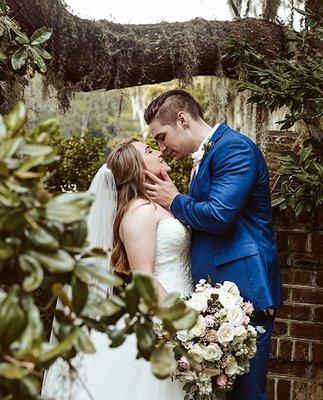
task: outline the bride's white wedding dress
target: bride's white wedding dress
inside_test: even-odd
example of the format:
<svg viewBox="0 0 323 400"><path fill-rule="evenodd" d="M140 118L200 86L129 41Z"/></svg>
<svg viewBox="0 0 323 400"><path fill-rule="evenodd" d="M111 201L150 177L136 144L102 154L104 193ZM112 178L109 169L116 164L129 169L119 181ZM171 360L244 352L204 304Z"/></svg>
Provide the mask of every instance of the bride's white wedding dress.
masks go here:
<svg viewBox="0 0 323 400"><path fill-rule="evenodd" d="M131 335L120 347L112 349L108 346L108 339L106 335L94 331L90 336L96 348L96 353L77 356L72 364L76 367L77 376L72 377L66 366L61 360L57 360L50 369L44 380L42 395L54 398L56 400L179 400L183 400L185 394L179 381L170 381L172 379L160 380L152 375L150 363L143 359L136 360L137 349L135 335ZM190 231L175 219L170 217L161 220L157 228L155 276L167 292L179 292L183 297L191 294L193 290L193 283L191 274L190 251Z"/></svg>

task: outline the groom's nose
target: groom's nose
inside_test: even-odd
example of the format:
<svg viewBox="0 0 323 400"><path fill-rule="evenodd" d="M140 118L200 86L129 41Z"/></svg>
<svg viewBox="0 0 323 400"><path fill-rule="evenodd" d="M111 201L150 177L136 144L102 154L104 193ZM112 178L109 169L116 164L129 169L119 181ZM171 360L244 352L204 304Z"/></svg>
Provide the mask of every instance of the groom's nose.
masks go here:
<svg viewBox="0 0 323 400"><path fill-rule="evenodd" d="M167 148L163 142L161 143L159 143L159 147L161 152L164 153L167 149Z"/></svg>

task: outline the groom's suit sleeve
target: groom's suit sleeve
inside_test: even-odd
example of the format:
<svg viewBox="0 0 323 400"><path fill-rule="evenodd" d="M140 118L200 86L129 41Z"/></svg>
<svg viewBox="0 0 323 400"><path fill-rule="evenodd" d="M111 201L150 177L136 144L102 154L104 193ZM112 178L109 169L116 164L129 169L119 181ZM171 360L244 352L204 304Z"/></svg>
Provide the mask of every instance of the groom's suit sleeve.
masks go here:
<svg viewBox="0 0 323 400"><path fill-rule="evenodd" d="M257 170L256 159L253 149L243 140L237 140L220 145L212 155L211 165L212 173L210 192L208 200L201 202L196 201L193 197L180 194L176 196L171 205L171 210L175 217L194 229L212 233L220 235L229 232L234 225L240 214L256 181Z"/></svg>

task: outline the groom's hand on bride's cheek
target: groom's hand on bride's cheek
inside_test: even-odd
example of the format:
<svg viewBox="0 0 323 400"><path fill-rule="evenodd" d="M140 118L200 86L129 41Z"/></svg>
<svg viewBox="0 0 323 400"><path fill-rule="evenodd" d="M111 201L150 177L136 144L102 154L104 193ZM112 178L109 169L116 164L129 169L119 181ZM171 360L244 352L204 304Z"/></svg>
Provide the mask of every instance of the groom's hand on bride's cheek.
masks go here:
<svg viewBox="0 0 323 400"><path fill-rule="evenodd" d="M146 170L145 173L147 180L145 183L145 187L151 199L155 202L166 208L170 208L171 205L174 199L179 193L176 187L166 172L162 171L162 180L150 172Z"/></svg>

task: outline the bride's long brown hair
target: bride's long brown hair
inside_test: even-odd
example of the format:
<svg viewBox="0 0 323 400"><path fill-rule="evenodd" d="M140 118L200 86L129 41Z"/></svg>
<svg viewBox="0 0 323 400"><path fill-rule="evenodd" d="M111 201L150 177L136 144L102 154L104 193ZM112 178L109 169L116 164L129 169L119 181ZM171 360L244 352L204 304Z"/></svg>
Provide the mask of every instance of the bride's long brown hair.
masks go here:
<svg viewBox="0 0 323 400"><path fill-rule="evenodd" d="M127 275L131 275L131 270L124 245L120 237L119 231L121 222L131 203L135 199L144 199L150 202L144 186L144 173L145 165L142 157L138 150L131 144L138 141L135 139L129 139L111 152L107 161L107 167L111 169L115 180L118 194L116 215L114 223L113 232L114 237L113 242L113 249L111 259L112 265L115 271Z"/></svg>

